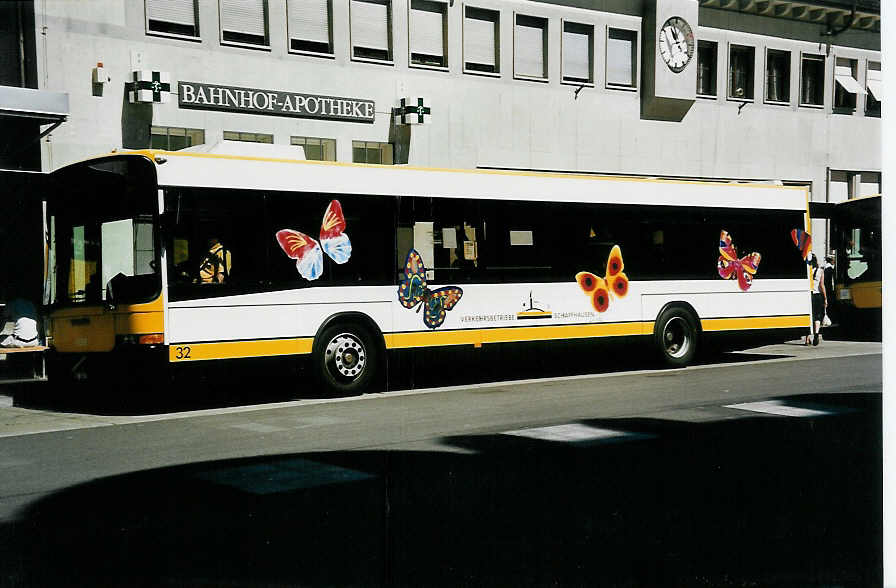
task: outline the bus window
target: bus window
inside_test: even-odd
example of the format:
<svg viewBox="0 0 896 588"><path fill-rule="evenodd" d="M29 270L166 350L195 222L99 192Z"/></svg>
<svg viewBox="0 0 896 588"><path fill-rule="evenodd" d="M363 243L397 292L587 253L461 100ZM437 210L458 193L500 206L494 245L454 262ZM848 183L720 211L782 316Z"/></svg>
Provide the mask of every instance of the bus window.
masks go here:
<svg viewBox="0 0 896 588"><path fill-rule="evenodd" d="M168 230L169 293L172 300L180 300L264 291L267 260L265 246L264 193L251 191L191 188L169 190L166 194L166 211L172 222Z"/></svg>
<svg viewBox="0 0 896 588"><path fill-rule="evenodd" d="M412 247L420 254L427 269L427 280L436 283L466 283L483 280L485 276L483 259L486 228L479 211L479 202L465 199L416 197L400 199L399 221L396 233L396 272L401 276L408 253Z"/></svg>
<svg viewBox="0 0 896 588"><path fill-rule="evenodd" d="M138 301L152 295L156 289L155 262L156 255L152 227L151 217L137 217L103 222L100 227L102 279L103 288L100 295L102 300L109 302Z"/></svg>
<svg viewBox="0 0 896 588"><path fill-rule="evenodd" d="M47 224L49 232L48 275L45 297L46 303L66 305L109 302L109 283L115 281L113 292L115 303L131 303L148 302L159 294L161 285L155 236L154 218L157 202L151 162L136 158L122 159L107 158L88 165L76 166L62 171L56 186L58 192L49 196L47 203Z"/></svg>

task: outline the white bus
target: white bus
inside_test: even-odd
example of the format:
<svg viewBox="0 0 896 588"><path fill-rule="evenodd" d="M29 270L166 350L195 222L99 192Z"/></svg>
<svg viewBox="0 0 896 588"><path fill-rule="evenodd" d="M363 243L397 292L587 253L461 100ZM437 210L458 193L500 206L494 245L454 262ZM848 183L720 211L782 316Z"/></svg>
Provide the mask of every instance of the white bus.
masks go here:
<svg viewBox="0 0 896 588"><path fill-rule="evenodd" d="M483 346L595 338L642 338L669 366L685 366L712 335L758 335L777 340L798 337L808 329L810 310L806 265L791 240L791 230L809 228L806 190L775 185L672 181L582 175L364 165L183 151L169 152L148 150L113 154L71 165L53 173L53 192L47 199L48 272L45 296L51 377L95 378L115 368L141 381L151 376L173 377L194 363L210 371L235 361L278 357L288 361L309 360L317 387L336 394L353 394L376 385L392 350L424 347Z"/></svg>

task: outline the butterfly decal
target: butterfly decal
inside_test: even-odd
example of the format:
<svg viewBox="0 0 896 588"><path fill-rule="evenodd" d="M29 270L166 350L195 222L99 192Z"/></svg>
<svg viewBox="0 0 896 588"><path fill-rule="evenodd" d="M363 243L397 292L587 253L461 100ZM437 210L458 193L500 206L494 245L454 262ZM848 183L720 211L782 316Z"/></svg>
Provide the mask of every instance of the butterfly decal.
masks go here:
<svg viewBox="0 0 896 588"><path fill-rule="evenodd" d="M760 253L754 252L742 258L738 258L736 249L732 243L731 235L723 229L720 234L719 245L720 256L717 264L719 275L724 279L737 279L740 290L747 291L751 286L752 280L758 269L761 258Z"/></svg>
<svg viewBox="0 0 896 588"><path fill-rule="evenodd" d="M443 323L446 317L446 312L452 310L464 294L461 288L454 286L449 286L432 290L427 286L426 277L426 269L421 256L416 250L411 249L407 256L403 276L400 280L398 291L398 300L405 308L412 309L420 304L417 312L423 311L423 321L428 328L435 329Z"/></svg>
<svg viewBox="0 0 896 588"><path fill-rule="evenodd" d="M619 245L613 245L607 263L607 275L603 278L589 272L579 272L576 276L576 280L583 292L591 297L591 304L597 312L601 313L607 310L612 295L622 298L627 294L629 282L626 274L622 271L624 267L621 251Z"/></svg>
<svg viewBox="0 0 896 588"><path fill-rule="evenodd" d="M799 249L803 259L806 260L811 249L812 239L810 234L801 229L796 228L791 231L791 237L795 246Z"/></svg>
<svg viewBox="0 0 896 588"><path fill-rule="evenodd" d="M313 238L301 232L289 229L280 230L276 234L276 239L280 246L289 258L296 260L296 266L300 275L308 280L317 280L323 272L323 251L337 264L345 264L351 256L352 248L348 235L344 233L346 222L340 202L336 200L332 200L325 211L319 235L320 243Z"/></svg>

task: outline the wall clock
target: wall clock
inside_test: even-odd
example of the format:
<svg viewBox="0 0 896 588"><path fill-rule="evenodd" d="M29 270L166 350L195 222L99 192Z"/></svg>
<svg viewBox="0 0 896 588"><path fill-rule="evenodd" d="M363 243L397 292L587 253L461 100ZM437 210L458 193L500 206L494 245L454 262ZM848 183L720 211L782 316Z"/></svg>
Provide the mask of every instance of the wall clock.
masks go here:
<svg viewBox="0 0 896 588"><path fill-rule="evenodd" d="M658 41L660 53L665 63L673 72L678 73L684 70L693 57L695 48L695 39L690 25L683 18L675 16L668 19L661 27Z"/></svg>

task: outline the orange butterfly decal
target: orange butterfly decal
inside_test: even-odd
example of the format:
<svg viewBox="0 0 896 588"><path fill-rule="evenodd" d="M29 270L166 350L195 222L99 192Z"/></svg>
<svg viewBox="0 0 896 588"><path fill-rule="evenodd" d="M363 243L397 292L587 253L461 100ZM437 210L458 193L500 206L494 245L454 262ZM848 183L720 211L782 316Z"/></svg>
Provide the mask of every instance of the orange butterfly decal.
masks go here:
<svg viewBox="0 0 896 588"><path fill-rule="evenodd" d="M629 281L623 270L624 266L620 246L614 245L610 253L607 263L607 275L603 278L589 272L579 272L576 276L576 280L584 293L590 296L592 305L596 311L602 313L608 309L610 300L613 295L622 298L627 294Z"/></svg>

